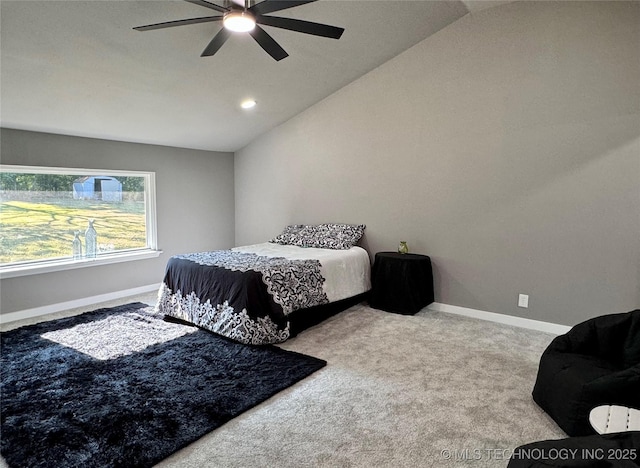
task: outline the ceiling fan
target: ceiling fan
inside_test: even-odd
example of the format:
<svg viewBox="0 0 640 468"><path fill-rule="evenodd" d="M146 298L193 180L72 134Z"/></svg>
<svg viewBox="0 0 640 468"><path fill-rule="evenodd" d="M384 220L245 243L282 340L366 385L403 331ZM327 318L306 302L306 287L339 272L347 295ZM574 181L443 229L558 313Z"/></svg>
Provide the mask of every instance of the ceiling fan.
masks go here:
<svg viewBox="0 0 640 468"><path fill-rule="evenodd" d="M184 0L190 3L211 9L223 14L219 16L211 16L171 21L132 28L139 31L145 31L185 25L219 21L223 21L223 27L213 38L204 50L200 56L213 56L229 38L233 32L248 32L263 49L276 61L286 58L289 54L258 24L324 37L339 39L344 31L343 28L296 19L272 16L265 16L266 14L314 2L318 0L264 0L250 6L251 0L244 0L244 6L237 5L234 1L225 0L225 6L220 6L205 0Z"/></svg>

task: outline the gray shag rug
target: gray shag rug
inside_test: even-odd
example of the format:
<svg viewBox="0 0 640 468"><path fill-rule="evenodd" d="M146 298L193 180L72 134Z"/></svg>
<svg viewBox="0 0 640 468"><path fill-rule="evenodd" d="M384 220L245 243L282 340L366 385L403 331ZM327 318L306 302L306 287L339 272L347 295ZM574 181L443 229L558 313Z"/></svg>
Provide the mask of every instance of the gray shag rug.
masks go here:
<svg viewBox="0 0 640 468"><path fill-rule="evenodd" d="M326 361L271 346L257 347L239 344L193 327L165 322L145 304L135 303L114 308L103 309L77 316L15 329L1 334L1 454L10 467L147 467L152 465L326 365Z"/></svg>

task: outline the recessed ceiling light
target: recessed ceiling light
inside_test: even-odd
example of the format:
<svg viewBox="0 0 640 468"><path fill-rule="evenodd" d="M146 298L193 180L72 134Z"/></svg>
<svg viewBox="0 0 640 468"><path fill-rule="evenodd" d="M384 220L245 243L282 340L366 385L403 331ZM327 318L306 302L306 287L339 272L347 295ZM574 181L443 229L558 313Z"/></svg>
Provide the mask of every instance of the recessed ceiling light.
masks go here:
<svg viewBox="0 0 640 468"><path fill-rule="evenodd" d="M248 100L244 100L241 104L241 107L244 109L248 109L252 108L256 105L256 101L252 99L246 99Z"/></svg>

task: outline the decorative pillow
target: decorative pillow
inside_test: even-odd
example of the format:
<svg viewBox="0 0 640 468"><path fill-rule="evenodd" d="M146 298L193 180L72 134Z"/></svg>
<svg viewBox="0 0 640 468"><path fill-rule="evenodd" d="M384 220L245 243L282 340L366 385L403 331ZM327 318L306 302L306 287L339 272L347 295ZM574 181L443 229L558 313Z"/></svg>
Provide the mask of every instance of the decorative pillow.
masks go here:
<svg viewBox="0 0 640 468"><path fill-rule="evenodd" d="M301 230L306 227L304 225L290 225L285 227L282 233L274 238L269 242L285 245L297 245L298 235Z"/></svg>
<svg viewBox="0 0 640 468"><path fill-rule="evenodd" d="M307 247L322 248L340 250L345 250L355 246L363 235L366 225L354 225L344 224L328 223L317 225L290 225L285 228L282 233L274 238L270 242L286 245L292 245L302 247Z"/></svg>
<svg viewBox="0 0 640 468"><path fill-rule="evenodd" d="M346 250L356 245L362 236L366 227L365 225L356 225L327 223L314 226L305 226L301 231L297 233L297 238L294 245L305 247L309 247Z"/></svg>

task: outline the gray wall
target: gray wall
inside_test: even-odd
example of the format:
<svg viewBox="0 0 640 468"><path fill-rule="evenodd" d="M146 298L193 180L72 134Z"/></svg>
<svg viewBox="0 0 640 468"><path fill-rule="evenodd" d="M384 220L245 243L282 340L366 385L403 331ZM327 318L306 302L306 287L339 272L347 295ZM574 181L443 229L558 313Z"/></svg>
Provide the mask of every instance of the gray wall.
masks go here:
<svg viewBox="0 0 640 468"><path fill-rule="evenodd" d="M276 234L288 223L347 222L367 224L366 244L371 252L395 249L400 239L408 241L411 251L430 255L434 261L437 302L570 325L594 315L631 310L640 306L640 4L636 2L519 2L469 15L422 42L235 153L236 245L260 242ZM516 308L518 292L530 295L530 309Z"/></svg>
<svg viewBox="0 0 640 468"><path fill-rule="evenodd" d="M233 247L234 237L234 167L233 154L193 150L83 138L7 129L1 129L1 160L2 164L152 171L156 172L158 244L163 253L158 258L6 279L0 283L0 303L2 313L6 313L149 285L161 282L166 262L171 255L192 251L211 250Z"/></svg>

